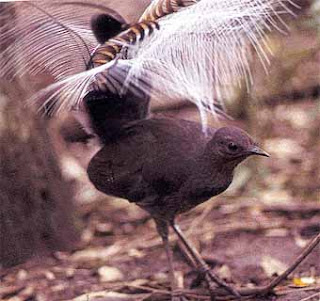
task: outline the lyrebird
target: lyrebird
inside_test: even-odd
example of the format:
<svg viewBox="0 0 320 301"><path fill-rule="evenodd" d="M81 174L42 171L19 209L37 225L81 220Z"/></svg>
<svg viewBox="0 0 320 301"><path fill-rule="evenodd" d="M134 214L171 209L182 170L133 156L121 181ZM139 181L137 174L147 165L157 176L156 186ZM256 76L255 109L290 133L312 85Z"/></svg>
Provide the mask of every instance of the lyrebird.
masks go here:
<svg viewBox="0 0 320 301"><path fill-rule="evenodd" d="M156 221L158 230L165 243L170 265L170 274L173 275L171 258L167 238L169 224L174 229L205 275L210 287L213 280L238 296L237 292L215 276L204 263L174 223L174 217L226 189L231 182L234 167L247 157L254 154L265 155L245 132L235 128L208 129L206 136L199 125L190 122L167 119L147 119L150 97L164 94L168 99L181 98L194 102L202 112L219 110L218 102L223 100L225 89L245 78L250 81L248 45L256 49L263 63L266 59L262 41L264 31L276 24L277 8L280 7L279 13L289 10L284 1L236 0L153 0L136 24L128 25L121 16L104 5L88 1L36 1L14 2L13 6L5 8L10 13L11 8L15 10L16 21L11 28L9 23L2 26L0 40L8 45L0 59L1 75L10 76L46 71L53 75L56 82L35 95L35 99L46 97L44 105L51 110L75 109L83 102L83 109L89 118L89 130L99 137L103 146L91 161L88 171L90 178L97 188L108 194L127 198L149 212ZM161 166L175 160L170 174Z"/></svg>

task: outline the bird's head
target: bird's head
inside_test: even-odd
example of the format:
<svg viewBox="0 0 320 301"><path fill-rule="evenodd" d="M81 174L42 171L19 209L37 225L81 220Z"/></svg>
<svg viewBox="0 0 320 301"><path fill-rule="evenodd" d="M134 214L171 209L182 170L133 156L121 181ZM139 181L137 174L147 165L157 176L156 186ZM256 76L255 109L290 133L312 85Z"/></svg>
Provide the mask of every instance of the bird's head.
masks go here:
<svg viewBox="0 0 320 301"><path fill-rule="evenodd" d="M247 133L239 128L229 126L220 128L215 132L213 137L210 142L210 147L214 152L222 161L227 162L234 162L237 164L244 160L246 158L252 155L256 155L269 157L269 154L262 150Z"/></svg>

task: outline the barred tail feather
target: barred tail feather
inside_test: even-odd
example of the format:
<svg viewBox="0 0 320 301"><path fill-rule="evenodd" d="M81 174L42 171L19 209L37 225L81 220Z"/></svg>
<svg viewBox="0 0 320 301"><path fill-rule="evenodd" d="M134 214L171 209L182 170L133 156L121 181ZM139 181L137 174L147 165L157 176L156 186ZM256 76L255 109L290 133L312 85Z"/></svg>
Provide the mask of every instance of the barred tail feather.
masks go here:
<svg viewBox="0 0 320 301"><path fill-rule="evenodd" d="M273 0L201 0L195 5L186 8L177 13L158 20L160 25L160 31L142 44L132 56L131 69L126 82L130 84L130 76L133 79L145 77L152 81L154 95L160 93L170 95L173 99L178 98L187 99L198 105L204 119L208 108L212 113L216 113L216 104L220 103L222 108L224 100L231 95L236 85L243 85L243 81L249 87L252 81L250 64L252 49L256 52L266 71L268 70L270 50L267 45L266 34L274 28L285 31L286 29L279 20L283 14L291 13L289 1Z"/></svg>
<svg viewBox="0 0 320 301"><path fill-rule="evenodd" d="M246 84L249 88L252 81L250 66L251 51L255 51L266 71L268 70L270 50L267 45L266 34L274 29L285 32L287 28L281 18L283 14L292 13L289 7L295 4L288 0L154 0L141 18L147 21L156 19L160 26L158 30L135 46L126 41L114 40L109 41L125 45L127 49L126 60L122 56L86 72L83 62L88 54L77 34L83 38L92 54L96 43L93 35L87 27L83 27L83 23L71 18L70 12L65 15L64 9L55 8L49 12L74 33L71 39L69 31L47 19L45 28L37 26L49 17L38 11L36 17L29 15L22 17L24 10L20 10L21 24L12 31L18 39L18 48L8 48L6 54L10 61L17 59L19 68L17 72L23 72L22 67L27 66L26 70L38 70L39 64L47 66L56 76L58 82L41 91L35 97L36 101L47 96L46 106L55 111L72 108L79 105L86 93L93 89L99 89L103 86L107 89L124 94L128 88L136 94L145 93L155 98L163 96L169 101L177 98L191 101L199 107L204 124L208 110L213 114L222 113L224 100L233 93L233 86ZM28 30L35 29L36 34L31 37L31 41L21 39L27 34L22 25L26 17L31 26ZM0 59L0 67L9 72L8 63ZM17 49L19 53L25 51L18 60L14 54ZM11 39L6 32L0 39ZM172 5L168 11L168 3ZM48 4L44 7L52 7Z"/></svg>
<svg viewBox="0 0 320 301"><path fill-rule="evenodd" d="M97 48L94 52L91 59L94 67L102 65L111 61L115 59L121 52L124 46L130 46L135 45L139 43L149 36L157 29L159 29L158 23L154 21L142 21L138 23L131 26L127 29L109 40L102 45Z"/></svg>
<svg viewBox="0 0 320 301"><path fill-rule="evenodd" d="M139 21L154 21L163 17L171 14L177 12L185 7L187 7L195 4L201 0L154 0L147 8L141 17Z"/></svg>

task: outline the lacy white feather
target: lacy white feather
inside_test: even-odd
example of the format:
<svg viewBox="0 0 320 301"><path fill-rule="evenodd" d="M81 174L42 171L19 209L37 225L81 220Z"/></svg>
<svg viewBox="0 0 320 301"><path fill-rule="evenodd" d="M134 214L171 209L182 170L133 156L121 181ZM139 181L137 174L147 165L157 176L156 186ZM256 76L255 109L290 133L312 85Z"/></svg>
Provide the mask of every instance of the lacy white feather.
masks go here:
<svg viewBox="0 0 320 301"><path fill-rule="evenodd" d="M0 38L1 44L7 44L8 41L14 41L4 50L0 59L0 75L7 77L11 77L28 73L36 74L44 71L48 72L58 80L85 71L92 52L97 45L97 42L90 28L90 20L93 15L99 13L109 13L121 20L121 17L106 6L102 4L96 4L92 1L81 0L81 1L64 0L54 1L30 1L26 0L20 1L15 1L11 0L3 9L12 13L14 20L3 25L0 29Z"/></svg>
<svg viewBox="0 0 320 301"><path fill-rule="evenodd" d="M240 85L244 78L248 87L251 82L250 65L251 48L255 50L267 71L269 65L267 44L264 38L266 32L274 29L287 30L281 19L282 14L291 12L289 6L294 4L287 0L199 0L199 2L157 20L160 25L160 30L155 32L136 47L128 46L127 59L118 59L103 66L86 71L86 63L96 44L89 27L89 20L95 9L89 12L87 8L71 14L61 7L52 8L52 3L35 1L36 5L52 15L60 24L55 23L45 14L25 3L14 3L18 9L17 24L12 30L0 36L3 41L8 33L16 35L17 43L5 50L8 59L0 61L0 66L5 74L10 73L10 66L15 62L17 73L36 71L45 67L58 79L57 83L40 92L35 98L41 98L45 95L49 95L46 102L58 109L72 108L78 105L86 93L90 90L97 76L104 76L107 86L121 93L128 89L133 89L138 93L142 91L156 97L160 95L172 99L178 98L192 101L198 106L205 122L205 112L210 111L214 113L223 107L223 101L234 85ZM162 3L164 0L155 0L151 4ZM28 7L28 13L24 10Z"/></svg>
<svg viewBox="0 0 320 301"><path fill-rule="evenodd" d="M187 99L195 103L202 110L208 109L214 112L216 107L216 102L222 102L234 85L241 83L244 78L248 86L251 82L250 66L251 48L255 50L259 57L262 64L267 72L269 61L267 44L264 38L266 32L274 28L281 29L278 24L282 14L290 12L288 1L266 0L202 0L196 4L176 13L159 20L160 31L142 44L132 56L130 73L125 83L129 83L132 77L136 78L143 77L150 79L153 87L153 93L168 95L172 98L178 98Z"/></svg>

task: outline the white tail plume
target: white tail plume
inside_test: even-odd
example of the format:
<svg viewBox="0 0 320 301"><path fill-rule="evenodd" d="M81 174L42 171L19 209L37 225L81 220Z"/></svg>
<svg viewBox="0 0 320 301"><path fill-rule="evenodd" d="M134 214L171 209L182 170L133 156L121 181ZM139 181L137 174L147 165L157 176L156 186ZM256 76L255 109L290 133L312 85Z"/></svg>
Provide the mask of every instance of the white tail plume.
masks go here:
<svg viewBox="0 0 320 301"><path fill-rule="evenodd" d="M281 18L283 14L291 13L290 5L295 5L289 0L208 0L188 1L188 7L176 7L174 12L158 19L160 30L154 33L137 46L127 45L127 59L120 59L86 72L86 64L97 44L89 27L91 15L95 13L109 13L104 5L94 5L94 1L78 1L78 7L81 8L80 2L87 4L81 9L71 9L73 1L65 1L59 3L50 1L13 2L16 10L17 22L13 28L2 28L0 37L2 41L10 38L12 34L16 39L16 43L9 46L5 51L5 59L0 59L0 67L7 76L14 65L16 73L37 72L44 68L53 74L59 82L41 91L35 98L49 95L47 102L54 100L54 108L59 109L74 107L80 103L84 95L90 90L97 76L102 76L120 93L127 89L134 89L157 97L163 95L171 99L179 98L192 101L199 107L205 123L205 112L209 111L215 114L223 105L223 101L232 87L240 84L244 78L247 85L251 84L250 65L251 48L256 51L264 68L268 68L268 49L264 34L272 29L287 30ZM169 0L155 0L149 5L153 10L156 5Z"/></svg>

